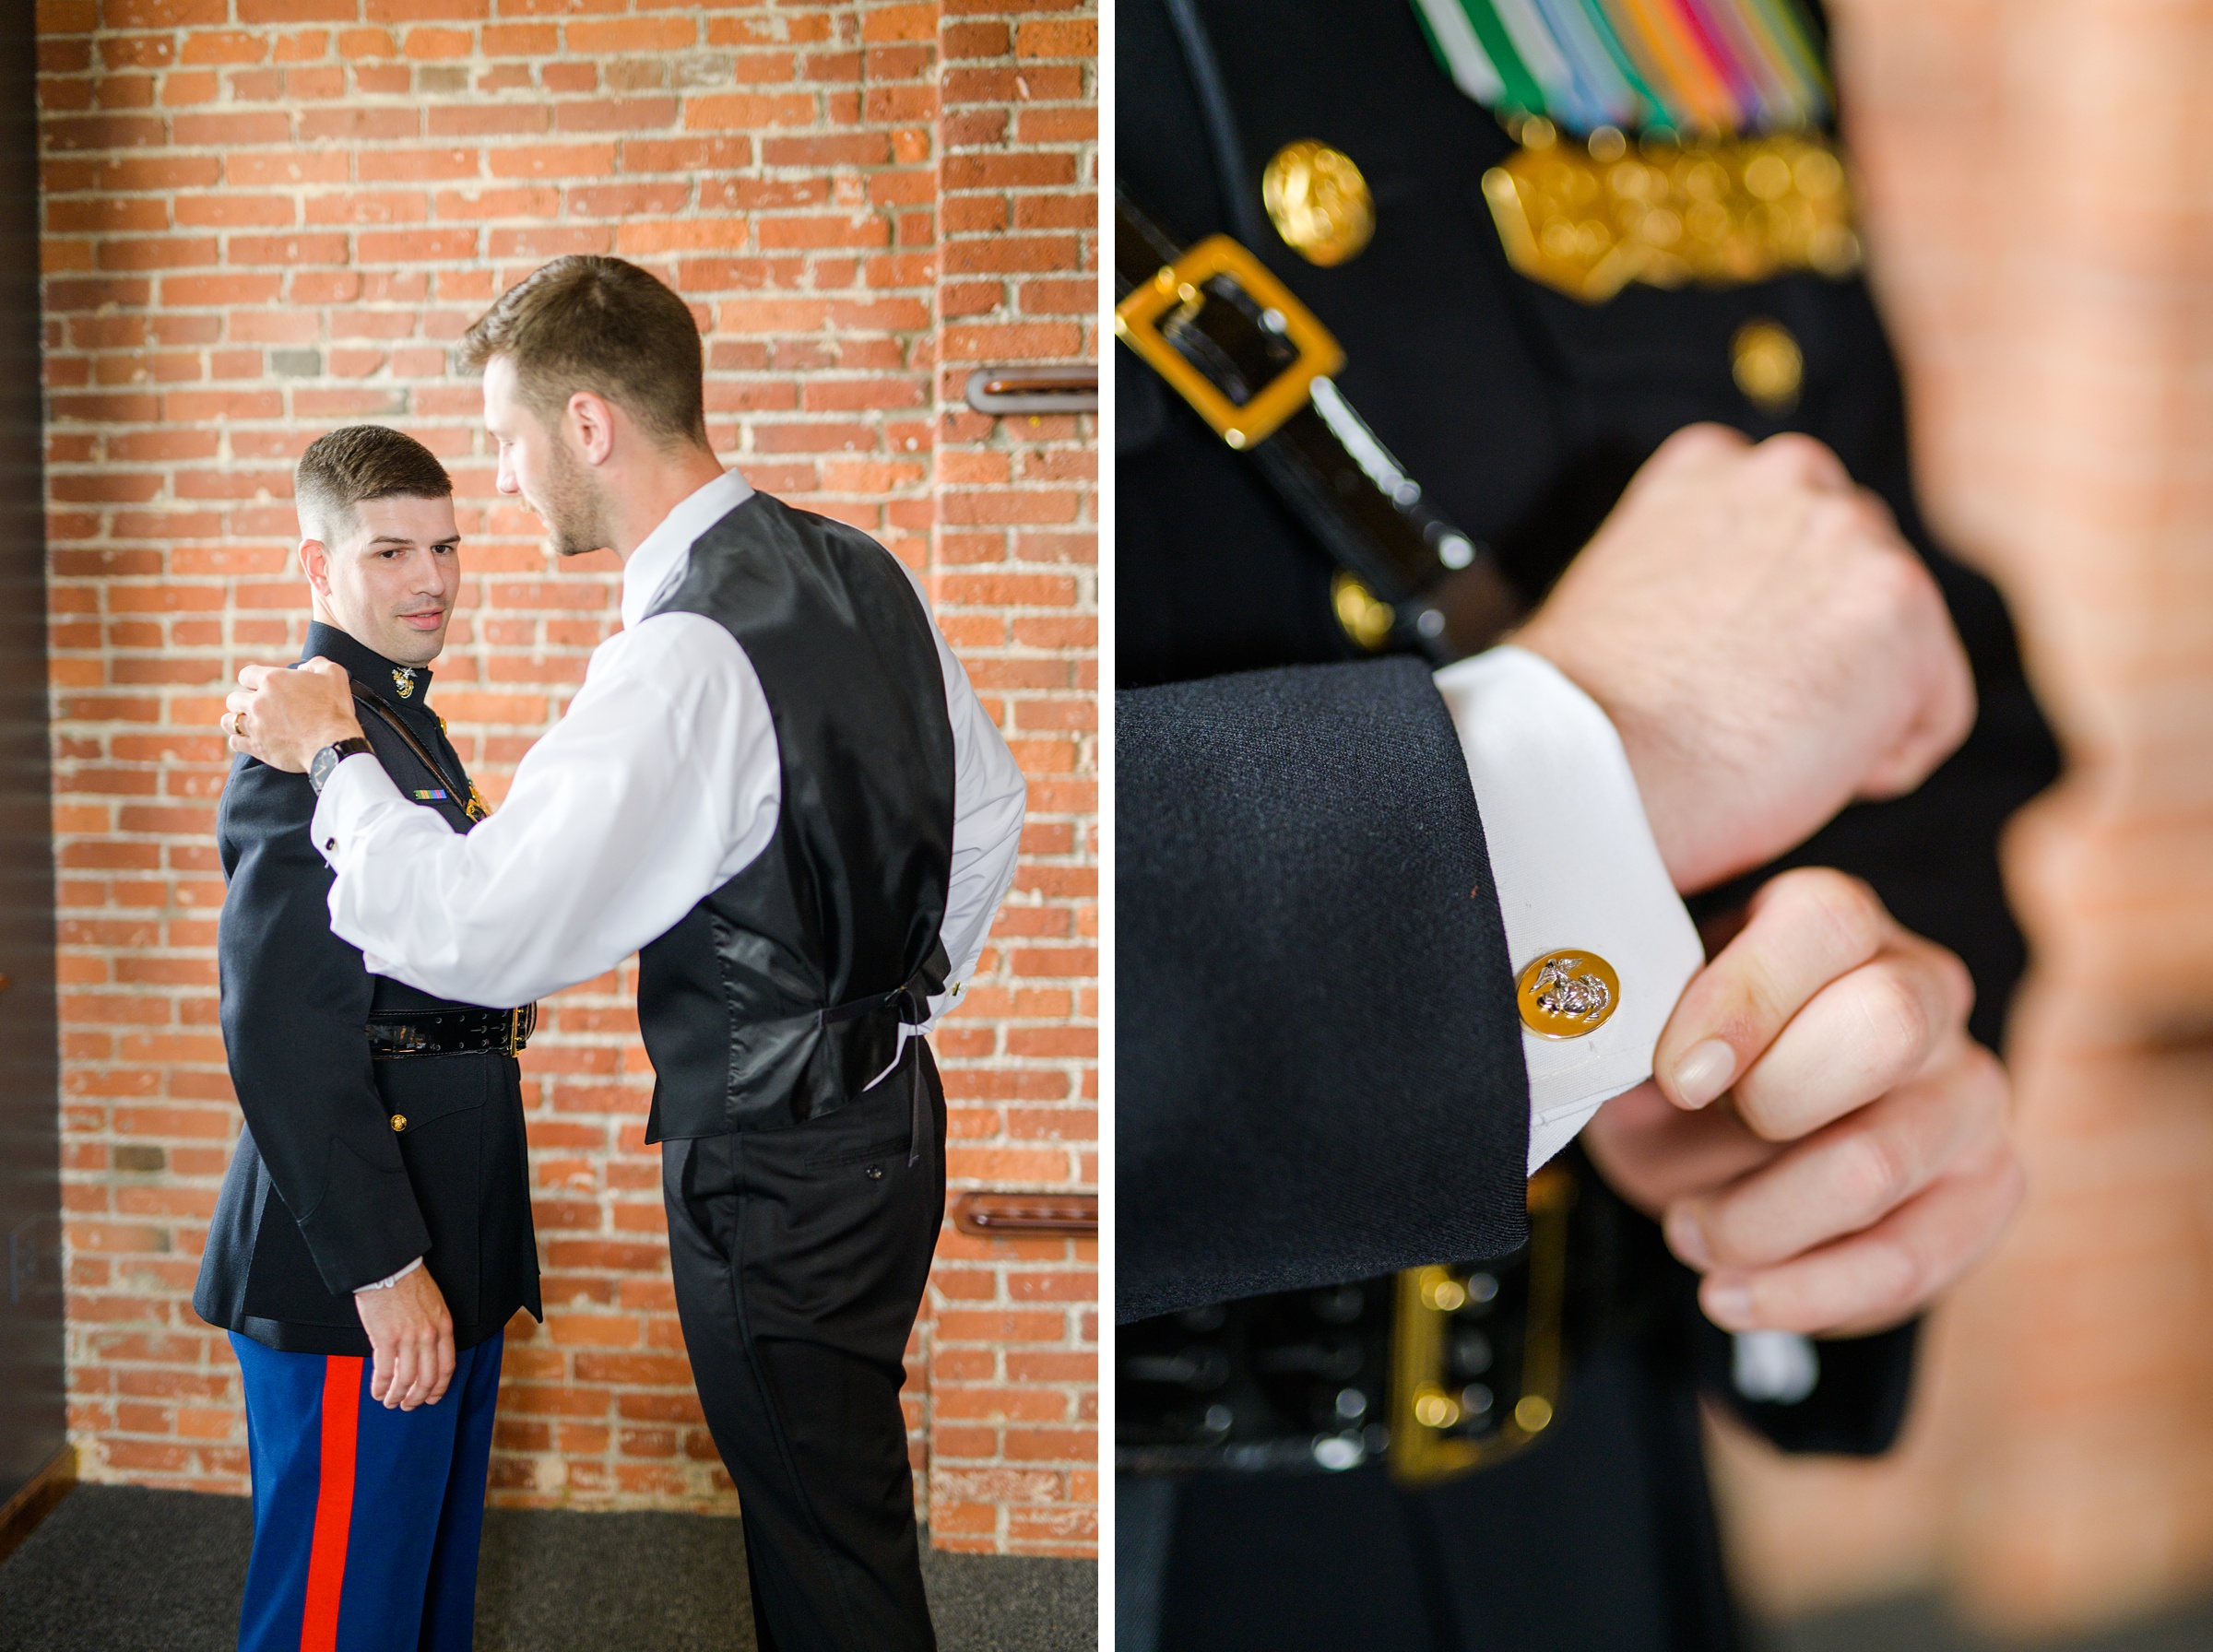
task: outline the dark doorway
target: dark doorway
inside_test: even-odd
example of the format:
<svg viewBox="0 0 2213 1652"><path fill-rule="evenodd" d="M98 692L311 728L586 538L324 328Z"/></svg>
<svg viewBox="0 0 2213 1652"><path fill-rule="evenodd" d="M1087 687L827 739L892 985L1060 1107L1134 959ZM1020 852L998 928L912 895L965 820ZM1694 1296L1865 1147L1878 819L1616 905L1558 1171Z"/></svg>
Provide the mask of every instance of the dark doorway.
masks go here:
<svg viewBox="0 0 2213 1652"><path fill-rule="evenodd" d="M48 716L37 151L33 7L25 0L0 5L0 1505L5 1505L53 1460L65 1441L53 890Z"/></svg>

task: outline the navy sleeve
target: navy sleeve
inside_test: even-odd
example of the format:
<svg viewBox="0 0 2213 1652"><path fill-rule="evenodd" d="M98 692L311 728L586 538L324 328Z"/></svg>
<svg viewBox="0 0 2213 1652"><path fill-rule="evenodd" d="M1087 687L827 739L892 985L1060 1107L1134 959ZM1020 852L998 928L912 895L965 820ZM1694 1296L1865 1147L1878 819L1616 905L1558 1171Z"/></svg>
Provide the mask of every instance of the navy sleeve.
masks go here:
<svg viewBox="0 0 2213 1652"><path fill-rule="evenodd" d="M246 1122L281 1200L295 1220L325 1286L342 1294L381 1279L429 1251L430 1237L374 1080L365 1032L373 987L361 953L330 932L326 901L333 876L314 850L308 832L316 798L307 780L241 757L234 764L219 812L219 842L229 884L219 931L221 1021L231 1073Z"/></svg>
<svg viewBox="0 0 2213 1652"><path fill-rule="evenodd" d="M1360 1278L1428 1262L1507 1254L1524 1243L1528 1095L1509 959L1477 808L1454 727L1425 666L1410 659L1248 674L1124 692L1116 697L1118 1314L1126 1320L1225 1299Z"/></svg>

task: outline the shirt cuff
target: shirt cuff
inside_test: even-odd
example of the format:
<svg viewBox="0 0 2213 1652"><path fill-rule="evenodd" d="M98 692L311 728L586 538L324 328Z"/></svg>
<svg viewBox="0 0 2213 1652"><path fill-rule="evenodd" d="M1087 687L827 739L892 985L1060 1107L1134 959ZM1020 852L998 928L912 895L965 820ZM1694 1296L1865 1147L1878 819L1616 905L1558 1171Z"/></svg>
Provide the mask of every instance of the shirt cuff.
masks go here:
<svg viewBox="0 0 2213 1652"><path fill-rule="evenodd" d="M425 1257L418 1257L414 1261L385 1278L356 1289L355 1295L362 1292L388 1289L396 1285L399 1281L424 1266Z"/></svg>
<svg viewBox="0 0 2213 1652"><path fill-rule="evenodd" d="M382 803L413 808L401 795L373 753L356 753L344 759L330 773L318 798L311 824L312 840L317 851L334 871L343 871L348 846L361 837L372 813Z"/></svg>
<svg viewBox="0 0 2213 1652"><path fill-rule="evenodd" d="M1651 1077L1654 1046L1683 989L1703 962L1703 946L1658 854L1620 738L1602 709L1549 662L1516 646L1501 646L1437 672L1436 680L1456 726L1477 801L1512 965L1517 973L1546 952L1569 948L1597 954L1614 968L1621 984L1617 1008L1601 1026L1580 1038L1547 1039L1522 1029L1532 1110L1528 1167L1532 1174L1569 1142L1603 1103Z"/></svg>

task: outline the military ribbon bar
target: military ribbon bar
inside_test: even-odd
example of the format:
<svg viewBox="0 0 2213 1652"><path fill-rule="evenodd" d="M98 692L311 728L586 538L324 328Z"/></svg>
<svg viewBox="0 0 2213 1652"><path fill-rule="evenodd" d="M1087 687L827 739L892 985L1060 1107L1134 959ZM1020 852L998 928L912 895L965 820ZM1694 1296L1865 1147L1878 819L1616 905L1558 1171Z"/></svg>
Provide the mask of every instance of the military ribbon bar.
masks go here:
<svg viewBox="0 0 2213 1652"><path fill-rule="evenodd" d="M1417 18L1439 64L1463 92L1503 116L1544 118L1580 136L1608 126L1627 132L1735 136L1804 131L1825 124L1832 108L1829 85L1816 29L1796 0L1413 0Z"/></svg>

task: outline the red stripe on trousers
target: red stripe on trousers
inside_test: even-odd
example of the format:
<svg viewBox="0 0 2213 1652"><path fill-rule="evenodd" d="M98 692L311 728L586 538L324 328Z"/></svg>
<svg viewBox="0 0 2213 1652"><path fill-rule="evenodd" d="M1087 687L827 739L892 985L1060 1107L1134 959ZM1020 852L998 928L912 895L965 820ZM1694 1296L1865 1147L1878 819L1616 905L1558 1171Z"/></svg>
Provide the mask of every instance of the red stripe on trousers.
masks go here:
<svg viewBox="0 0 2213 1652"><path fill-rule="evenodd" d="M354 1492L360 1400L364 1362L361 1357L328 1356L326 1365L321 1420L320 1481L310 1555L300 1652L335 1652Z"/></svg>

